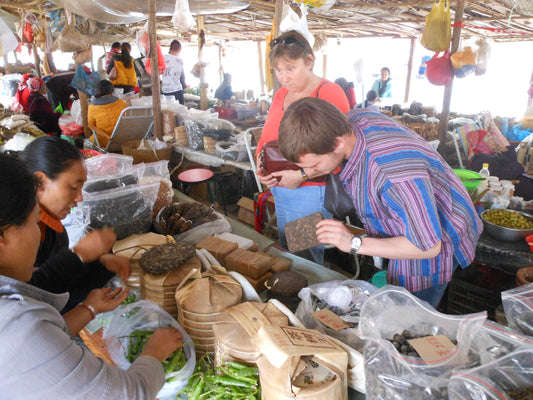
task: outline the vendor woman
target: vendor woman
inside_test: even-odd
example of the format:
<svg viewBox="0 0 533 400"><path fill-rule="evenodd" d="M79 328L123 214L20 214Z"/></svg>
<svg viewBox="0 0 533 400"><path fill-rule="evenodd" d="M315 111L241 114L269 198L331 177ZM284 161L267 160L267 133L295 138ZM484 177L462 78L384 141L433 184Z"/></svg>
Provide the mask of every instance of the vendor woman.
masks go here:
<svg viewBox="0 0 533 400"><path fill-rule="evenodd" d="M92 289L101 287L116 273L123 281L128 278L130 271L129 259L109 253L116 239L115 233L110 229L92 231L84 237L70 250L67 232L61 222L82 199L82 187L87 178L83 157L79 150L68 142L59 138L46 136L36 139L27 146L21 156L28 170L36 177L38 182L37 197L41 211L39 225L41 233L39 249L35 264L35 270L29 283L52 293L70 292L70 297L62 312L70 310L86 297Z"/></svg>
<svg viewBox="0 0 533 400"><path fill-rule="evenodd" d="M0 334L0 370L4 371L0 386L1 397L7 399L134 399L143 400L154 399L165 382L165 376L162 362L182 344L182 335L178 330L171 328L158 328L146 344L141 354L126 371L102 360L76 344L72 339L98 313L114 310L128 296L128 290L106 288L93 290L81 304L63 316L59 313L67 301L68 294L53 294L26 284L31 277L36 255L40 246L40 210L36 198L37 187L35 177L26 170L21 162L5 155L0 155L0 255L0 312L2 319Z"/></svg>

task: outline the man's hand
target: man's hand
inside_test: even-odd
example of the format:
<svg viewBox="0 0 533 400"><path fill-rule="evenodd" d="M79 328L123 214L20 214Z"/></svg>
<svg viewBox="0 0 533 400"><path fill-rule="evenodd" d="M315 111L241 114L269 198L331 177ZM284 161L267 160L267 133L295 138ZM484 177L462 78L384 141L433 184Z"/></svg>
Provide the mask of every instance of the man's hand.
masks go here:
<svg viewBox="0 0 533 400"><path fill-rule="evenodd" d="M107 254L100 257L99 260L106 269L114 273L124 282L128 279L131 272L130 262L128 258L111 254Z"/></svg>
<svg viewBox="0 0 533 400"><path fill-rule="evenodd" d="M342 222L330 219L324 219L317 224L317 232L316 230L317 238L320 243L333 245L343 252L349 253L351 249L351 241L354 235Z"/></svg>

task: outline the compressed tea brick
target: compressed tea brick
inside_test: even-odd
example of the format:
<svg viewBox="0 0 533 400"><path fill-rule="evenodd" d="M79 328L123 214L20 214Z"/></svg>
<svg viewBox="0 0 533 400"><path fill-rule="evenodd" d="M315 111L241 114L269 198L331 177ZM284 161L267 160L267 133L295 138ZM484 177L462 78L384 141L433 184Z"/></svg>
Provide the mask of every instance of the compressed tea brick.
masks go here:
<svg viewBox="0 0 533 400"><path fill-rule="evenodd" d="M285 224L285 232L289 251L293 253L311 248L321 244L316 237L316 226L323 218L320 212L317 212L290 222Z"/></svg>
<svg viewBox="0 0 533 400"><path fill-rule="evenodd" d="M146 272L155 275L160 275L175 270L189 259L195 255L195 248L190 244L177 242L179 243L171 243L155 246L143 254L139 260L139 266Z"/></svg>

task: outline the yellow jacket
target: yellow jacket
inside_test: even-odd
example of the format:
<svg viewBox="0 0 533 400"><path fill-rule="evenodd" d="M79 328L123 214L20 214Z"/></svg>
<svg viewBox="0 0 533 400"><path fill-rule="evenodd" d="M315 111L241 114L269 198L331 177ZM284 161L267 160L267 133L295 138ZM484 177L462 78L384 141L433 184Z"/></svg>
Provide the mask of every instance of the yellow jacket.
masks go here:
<svg viewBox="0 0 533 400"><path fill-rule="evenodd" d="M117 78L110 81L115 85L113 86L121 85L126 86L130 86L134 88L137 86L137 77L134 66L134 62L133 58L132 61L130 69L125 67L122 61L114 59L114 63L117 70Z"/></svg>
<svg viewBox="0 0 533 400"><path fill-rule="evenodd" d="M127 107L127 105L122 99L118 99L112 95L110 96L104 96L98 99L94 99L96 104L89 105L88 110L88 124L110 135L113 131L120 115L123 109ZM102 136L98 138L101 147L107 146L108 140ZM93 136L90 141L94 141ZM113 98L115 101L111 102ZM99 103L105 103L103 104L97 104Z"/></svg>

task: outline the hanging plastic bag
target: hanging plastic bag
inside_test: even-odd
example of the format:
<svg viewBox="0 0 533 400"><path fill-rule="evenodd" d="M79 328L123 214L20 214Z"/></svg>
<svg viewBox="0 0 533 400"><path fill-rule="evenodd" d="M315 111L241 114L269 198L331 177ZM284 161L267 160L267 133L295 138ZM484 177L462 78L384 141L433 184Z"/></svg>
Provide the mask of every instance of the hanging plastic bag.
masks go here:
<svg viewBox="0 0 533 400"><path fill-rule="evenodd" d="M165 377L166 381L162 388L158 393L157 398L162 399L175 399L177 394L187 383L194 370L196 363L196 357L193 343L191 338L172 316L151 301L145 300L140 300L124 307L115 312L109 326L105 328L103 336L112 359L121 369L125 370L129 368L131 364L126 357L130 345L129 336L132 332L145 331L154 331L158 328L163 327L171 327L177 329L182 335L183 347L182 349L185 356L186 362L181 370L169 373Z"/></svg>
<svg viewBox="0 0 533 400"><path fill-rule="evenodd" d="M56 46L60 51L65 52L74 52L87 49L88 46L86 37L79 32L74 25L66 25L60 33L56 41Z"/></svg>
<svg viewBox="0 0 533 400"><path fill-rule="evenodd" d="M305 4L308 7L313 11L317 12L315 13L320 13L320 11L324 11L328 10L334 5L336 1L334 0L293 0L297 3Z"/></svg>
<svg viewBox="0 0 533 400"><path fill-rule="evenodd" d="M506 318L510 327L523 334L533 337L533 283L521 286L517 288L502 292L501 295Z"/></svg>
<svg viewBox="0 0 533 400"><path fill-rule="evenodd" d="M432 9L426 18L426 24L421 39L421 43L426 49L437 52L444 51L448 49L450 45L451 35L451 25L450 4L449 0L437 0L434 4Z"/></svg>
<svg viewBox="0 0 533 400"><path fill-rule="evenodd" d="M18 46L18 40L2 18L0 16L0 55L6 55L11 52L15 50Z"/></svg>
<svg viewBox="0 0 533 400"><path fill-rule="evenodd" d="M196 27L196 23L189 8L189 4L188 0L176 0L175 8L173 16L171 20L174 27L183 31L191 30Z"/></svg>
<svg viewBox="0 0 533 400"><path fill-rule="evenodd" d="M148 57L150 53L150 43L148 29L148 21L147 21L142 28L137 31L136 34L136 39L139 50L144 57Z"/></svg>
<svg viewBox="0 0 533 400"><path fill-rule="evenodd" d="M97 89L97 85L100 80L99 72L95 72L88 74L85 70L82 65L78 65L74 76L72 81L71 86L91 96L96 95L98 91Z"/></svg>
<svg viewBox="0 0 533 400"><path fill-rule="evenodd" d="M166 69L166 65L165 61L164 56L161 49L160 43L157 43L158 58L158 62L159 74L163 74ZM149 56L146 60L145 68L147 73L151 75L151 59Z"/></svg>
<svg viewBox="0 0 533 400"><path fill-rule="evenodd" d="M281 32L285 32L293 30L297 31L303 35L309 44L312 49L315 40L313 35L309 31L307 21L307 15L308 13L305 5L301 4L300 3L301 17L290 7L290 5L284 2L282 9L282 19L279 28Z"/></svg>
<svg viewBox="0 0 533 400"><path fill-rule="evenodd" d="M488 64L490 58L491 50L491 45L489 40L485 37L481 37L474 43L478 46L477 50L477 54L475 74L477 76L485 74Z"/></svg>
<svg viewBox="0 0 533 400"><path fill-rule="evenodd" d="M88 47L87 49L74 52L73 57L73 61L77 64L83 64L88 62L92 60L92 47Z"/></svg>
<svg viewBox="0 0 533 400"><path fill-rule="evenodd" d="M452 68L449 51L447 49L440 57L439 54L441 53L436 53L431 59L426 62L426 76L429 82L435 85L440 86L444 86L448 84L451 80L453 75Z"/></svg>
<svg viewBox="0 0 533 400"><path fill-rule="evenodd" d="M470 74L475 71L476 65L476 54L472 50L471 46L466 46L463 51L459 51L451 55L450 60L451 61L455 76L459 78L462 78Z"/></svg>
<svg viewBox="0 0 533 400"><path fill-rule="evenodd" d="M364 350L366 382L368 400L383 399L429 399L446 398L447 385L453 370L472 368L479 365L479 357L471 352L472 343L476 340L476 334L486 318L486 313L471 314L463 316L453 316L440 313L433 309L428 303L417 298L404 288L388 285L378 291L362 304L359 326L362 339L367 340ZM417 353L408 355L401 351L402 343L408 347L408 338L430 336L437 341L438 335L443 335L456 344L454 349L445 349L434 352L438 358L431 361L424 361Z"/></svg>

